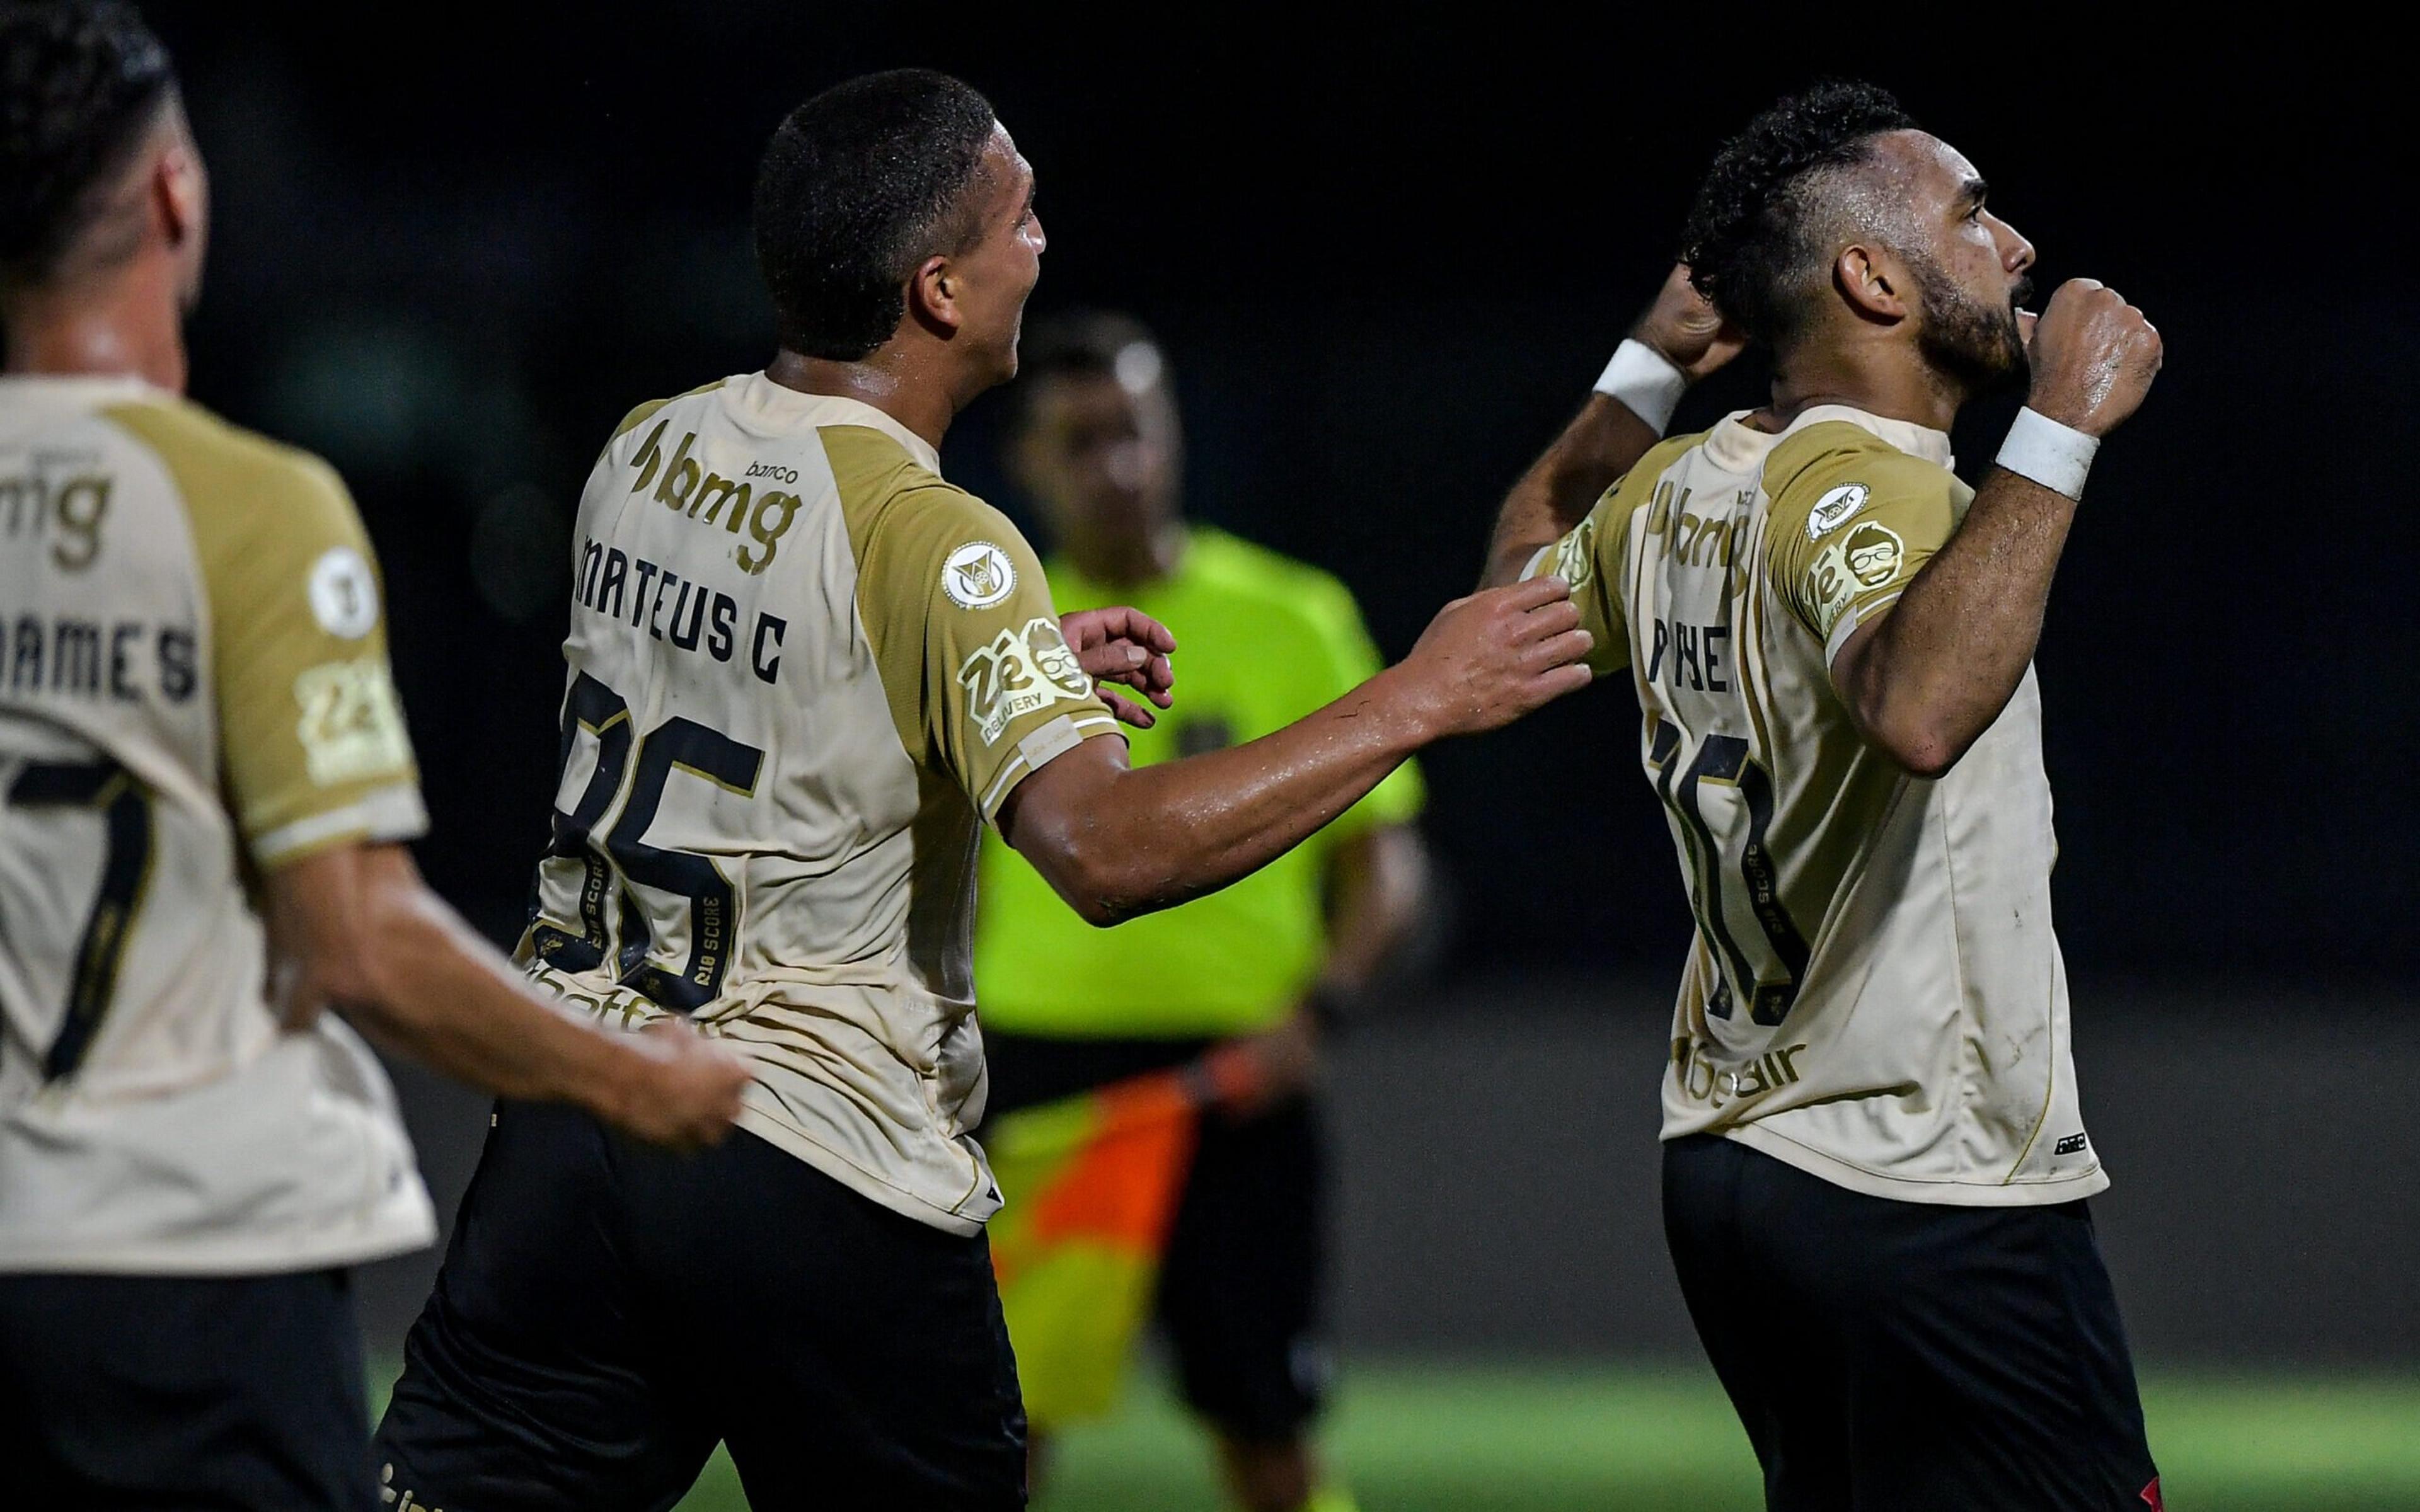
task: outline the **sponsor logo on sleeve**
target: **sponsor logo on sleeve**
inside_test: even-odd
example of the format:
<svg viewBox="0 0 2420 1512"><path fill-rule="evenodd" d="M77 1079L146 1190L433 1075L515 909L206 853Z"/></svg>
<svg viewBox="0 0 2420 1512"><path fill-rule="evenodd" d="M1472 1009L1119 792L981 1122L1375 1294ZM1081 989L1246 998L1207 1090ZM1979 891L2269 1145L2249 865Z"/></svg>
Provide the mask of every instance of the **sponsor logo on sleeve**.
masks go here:
<svg viewBox="0 0 2420 1512"><path fill-rule="evenodd" d="M948 597L962 608L971 609L987 608L1004 601L1015 589L1017 578L1013 562L998 545L987 541L975 541L956 548L944 562L940 583Z"/></svg>
<svg viewBox="0 0 2420 1512"><path fill-rule="evenodd" d="M1848 570L1864 589L1878 589L1890 583L1899 574L1904 556L1903 541L1897 533L1874 522L1864 523L1849 533L1840 544Z"/></svg>
<svg viewBox="0 0 2420 1512"><path fill-rule="evenodd" d="M1591 579L1594 570L1594 550L1595 520L1591 515L1558 542L1546 575L1562 578L1575 594Z"/></svg>
<svg viewBox="0 0 2420 1512"><path fill-rule="evenodd" d="M1864 508L1869 498L1869 490L1867 485L1853 483L1833 488L1822 496L1809 513L1807 527L1809 539L1816 540L1830 532Z"/></svg>
<svg viewBox="0 0 2420 1512"><path fill-rule="evenodd" d="M346 545L329 548L313 563L307 579L308 598L316 621L325 632L344 640L359 640L377 626L380 610L376 581L368 563L360 552Z"/></svg>
<svg viewBox="0 0 2420 1512"><path fill-rule="evenodd" d="M967 716L987 747L996 744L1012 721L1060 702L1086 702L1093 695L1092 683L1054 621L1036 616L1019 629L1005 629L965 659L957 677L967 699Z"/></svg>
<svg viewBox="0 0 2420 1512"><path fill-rule="evenodd" d="M294 691L301 713L296 731L305 754L308 775L317 785L331 786L400 771L410 764L410 749L397 700L384 657L372 656L349 661L327 663L305 670L297 677Z"/></svg>

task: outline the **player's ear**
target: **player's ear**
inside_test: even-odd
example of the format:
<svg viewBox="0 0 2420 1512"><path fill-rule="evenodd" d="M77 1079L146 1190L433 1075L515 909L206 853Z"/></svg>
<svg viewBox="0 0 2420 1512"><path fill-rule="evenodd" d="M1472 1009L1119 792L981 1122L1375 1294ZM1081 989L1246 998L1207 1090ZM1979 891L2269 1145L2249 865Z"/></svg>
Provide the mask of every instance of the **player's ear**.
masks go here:
<svg viewBox="0 0 2420 1512"><path fill-rule="evenodd" d="M927 257L910 276L907 295L908 314L931 333L948 340L963 324L964 316L957 303L962 289L960 277L946 255L937 255Z"/></svg>
<svg viewBox="0 0 2420 1512"><path fill-rule="evenodd" d="M1886 253L1854 242L1840 252L1833 267L1833 284L1854 311L1863 318L1881 324L1895 324L1912 315L1912 283L1902 266Z"/></svg>

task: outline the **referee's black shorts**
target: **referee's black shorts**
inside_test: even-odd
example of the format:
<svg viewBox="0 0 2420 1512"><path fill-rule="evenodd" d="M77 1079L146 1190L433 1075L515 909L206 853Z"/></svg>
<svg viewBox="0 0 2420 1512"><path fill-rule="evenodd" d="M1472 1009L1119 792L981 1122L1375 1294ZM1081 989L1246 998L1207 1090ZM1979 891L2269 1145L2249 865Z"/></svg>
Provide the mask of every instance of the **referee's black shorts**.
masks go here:
<svg viewBox="0 0 2420 1512"><path fill-rule="evenodd" d="M744 1131L699 1155L675 1155L627 1140L569 1107L503 1104L462 1206L435 1290L407 1339L405 1369L375 1442L394 1512L619 1512L670 1508L689 1489L719 1439L727 1443L753 1509L992 1511L1024 1505L1025 1422L985 1237L947 1233L884 1209Z"/></svg>
<svg viewBox="0 0 2420 1512"><path fill-rule="evenodd" d="M1966 1209L1897 1201L1851 1192L1727 1139L1696 1135L1665 1145L1663 1189L1668 1242L1694 1324L1761 1459L1771 1512L2148 1512L2161 1504L2125 1335L2086 1204Z"/></svg>
<svg viewBox="0 0 2420 1512"><path fill-rule="evenodd" d="M1302 1435L1323 1407L1335 1371L1323 1307L1330 1211L1327 1143L1316 1099L1304 1094L1241 1121L1214 1111L1205 1116L1171 1230L1152 1306L1172 1357L1180 1392L1189 1407L1230 1439L1254 1443L1283 1443ZM1061 1040L994 1033L985 1039L992 1090L987 1117L998 1117L1194 1059L1218 1041L1204 1039Z"/></svg>

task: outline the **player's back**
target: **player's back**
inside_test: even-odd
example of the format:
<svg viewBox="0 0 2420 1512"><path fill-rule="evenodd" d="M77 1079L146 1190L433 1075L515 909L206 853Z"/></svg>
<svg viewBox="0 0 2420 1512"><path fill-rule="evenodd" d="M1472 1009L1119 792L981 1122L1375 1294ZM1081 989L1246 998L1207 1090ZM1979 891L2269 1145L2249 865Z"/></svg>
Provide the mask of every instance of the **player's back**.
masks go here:
<svg viewBox="0 0 2420 1512"><path fill-rule="evenodd" d="M342 485L318 461L243 433L140 381L22 377L0 381L0 1269L233 1272L345 1263L425 1243L434 1227L382 1075L364 1046L331 1015L301 1034L281 1030L264 996L265 946L244 877L333 841L416 835L425 822L384 658L376 578Z"/></svg>
<svg viewBox="0 0 2420 1512"><path fill-rule="evenodd" d="M972 1015L969 943L977 828L1023 773L1112 722L1063 641L1031 551L1002 516L941 480L932 447L879 410L845 398L801 393L756 373L634 410L593 470L580 508L563 726L565 763L551 844L537 874L527 949L545 964L537 977L582 1006L641 1018L667 1011L696 1014L760 1067L741 1124L882 1203L944 1227L971 1228L997 1204L978 1153L963 1134L981 1115L982 1059Z"/></svg>
<svg viewBox="0 0 2420 1512"><path fill-rule="evenodd" d="M1913 779L1861 739L1830 682L1829 662L1859 625L1885 612L1961 519L1971 494L1951 473L1946 435L1841 407L1819 407L1776 436L1730 418L1703 436L1672 439L1648 455L1575 532L1532 568L1571 575L1599 644L1599 670L1630 665L1643 712L1642 764L1666 810L1699 926L1678 1004L1665 1089L1665 1135L1720 1132L1851 1188L1914 1200L1985 1204L2070 1199L2106 1185L2077 1113L2068 1039L2066 984L2050 919L2051 809L2040 751L2040 699L2031 671L1999 718L1953 768L1934 781Z"/></svg>

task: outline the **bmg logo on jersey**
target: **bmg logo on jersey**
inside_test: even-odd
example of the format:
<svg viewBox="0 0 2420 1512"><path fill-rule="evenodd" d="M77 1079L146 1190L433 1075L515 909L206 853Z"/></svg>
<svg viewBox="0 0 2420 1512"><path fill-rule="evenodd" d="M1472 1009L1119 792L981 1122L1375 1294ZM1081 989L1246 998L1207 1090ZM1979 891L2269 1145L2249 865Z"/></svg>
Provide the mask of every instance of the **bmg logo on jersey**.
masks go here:
<svg viewBox="0 0 2420 1512"><path fill-rule="evenodd" d="M752 499L752 485L706 471L690 453L698 439L694 431L683 434L668 462L660 445L671 422L659 421L628 463L638 473L628 491L636 495L655 482L654 501L706 525L722 521L728 533L737 536L744 524L755 546L743 543L736 548L735 561L751 576L761 574L769 564L803 501L798 494L769 490ZM747 471L751 476L786 475L784 482L796 478L796 470L756 464Z"/></svg>
<svg viewBox="0 0 2420 1512"><path fill-rule="evenodd" d="M1011 721L1062 700L1081 702L1092 697L1092 684L1054 621L1036 616L1018 630L1003 629L991 642L971 654L959 670L958 680L966 694L968 717L987 746L995 745Z"/></svg>
<svg viewBox="0 0 2420 1512"><path fill-rule="evenodd" d="M42 470L57 459L37 454L33 471L0 476L0 529L12 543L22 536L49 541L51 560L57 568L74 573L89 566L100 552L101 530L109 507L114 478L102 472L80 472L54 479Z"/></svg>

